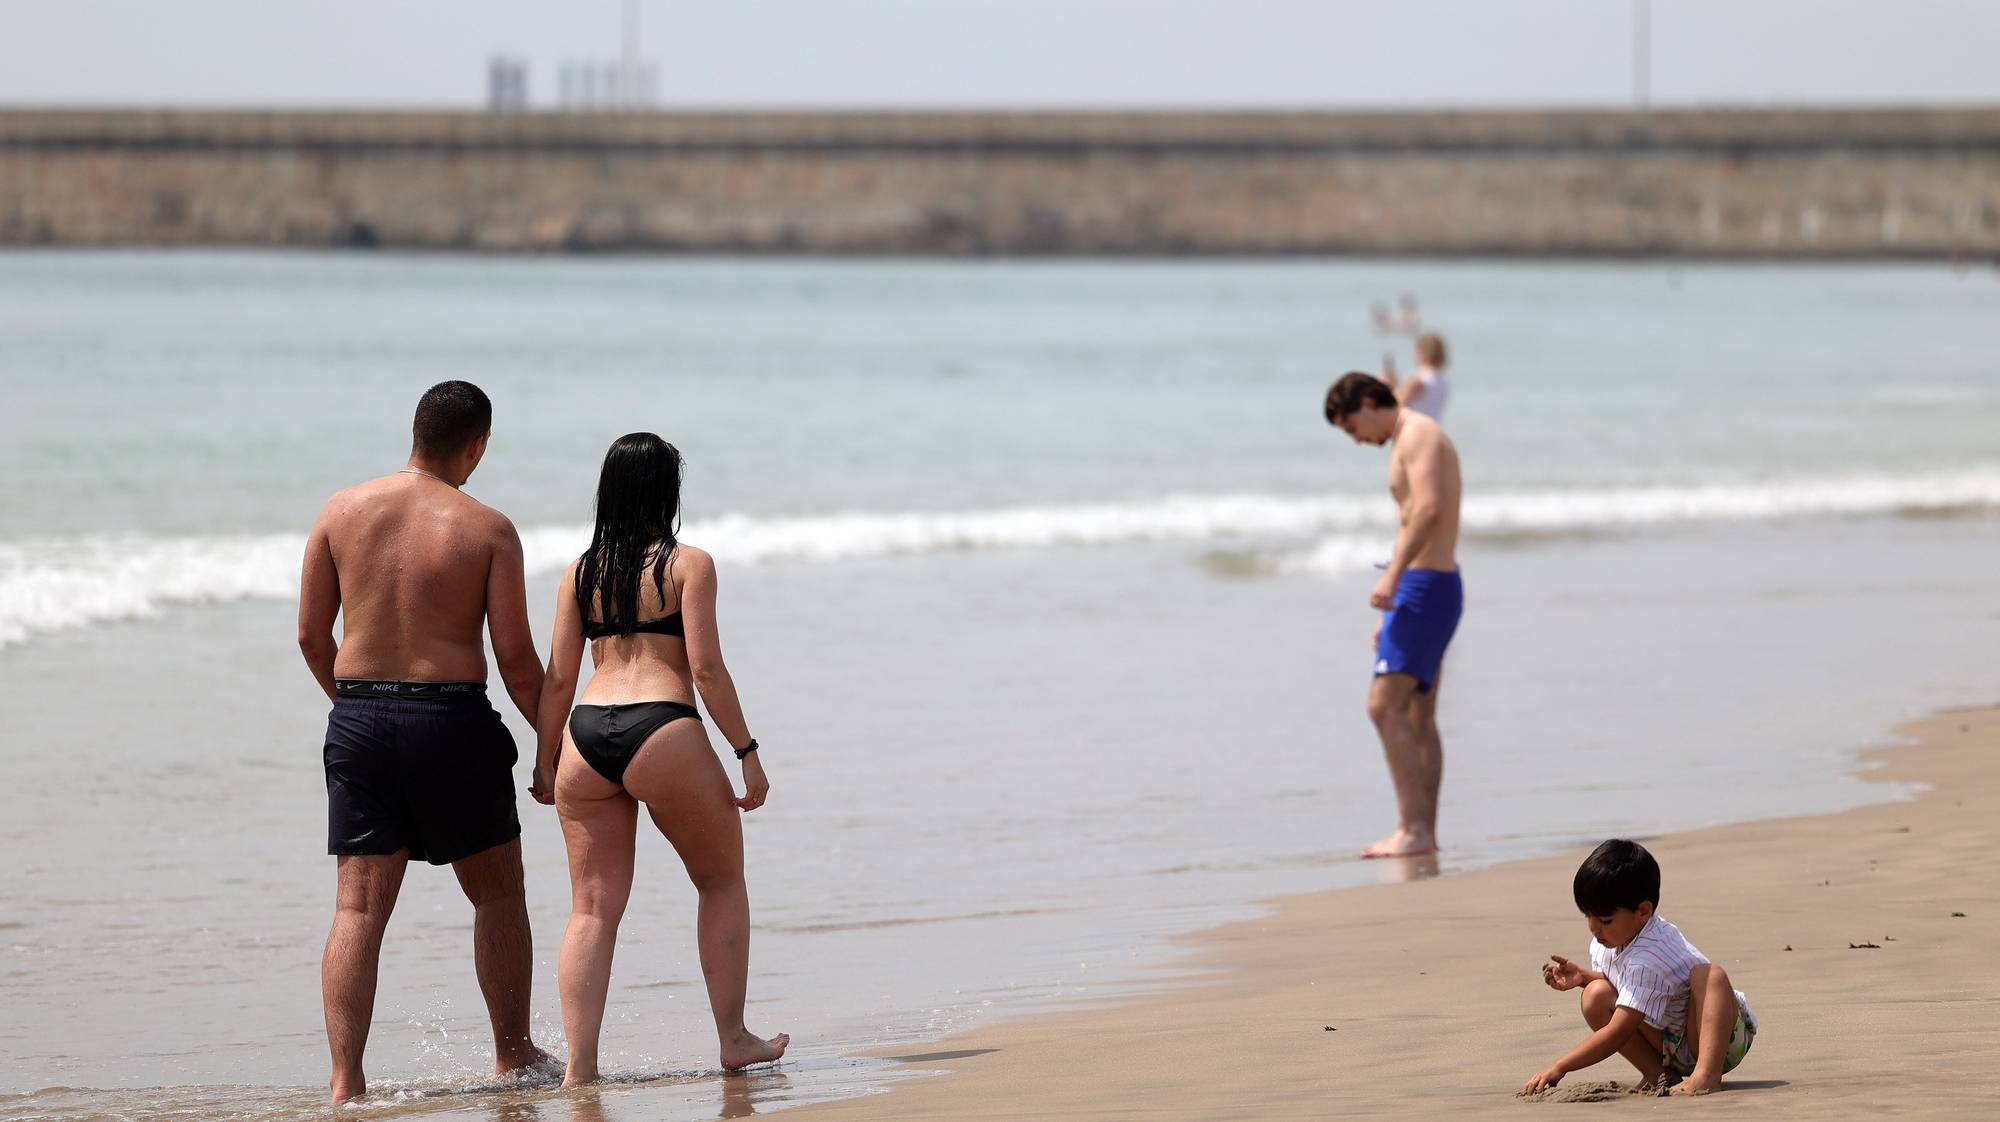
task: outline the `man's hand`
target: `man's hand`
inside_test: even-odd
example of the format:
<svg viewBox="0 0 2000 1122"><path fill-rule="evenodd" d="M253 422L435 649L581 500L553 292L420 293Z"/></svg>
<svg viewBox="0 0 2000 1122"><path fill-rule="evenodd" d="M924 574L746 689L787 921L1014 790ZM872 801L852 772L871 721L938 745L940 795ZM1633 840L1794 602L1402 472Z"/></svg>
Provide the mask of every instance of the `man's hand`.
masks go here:
<svg viewBox="0 0 2000 1122"><path fill-rule="evenodd" d="M533 776L529 792L536 802L546 805L554 805L554 786L557 761L551 760L545 764L538 761L533 770Z"/></svg>
<svg viewBox="0 0 2000 1122"><path fill-rule="evenodd" d="M1556 1086L1566 1073L1559 1067L1553 1065L1531 1077L1523 1086L1520 1093L1526 1095L1535 1093Z"/></svg>
<svg viewBox="0 0 2000 1122"><path fill-rule="evenodd" d="M1369 603L1372 608L1383 611L1390 610L1394 605L1394 599L1400 575L1390 570L1384 573L1371 591Z"/></svg>
<svg viewBox="0 0 2000 1122"><path fill-rule="evenodd" d="M751 811L763 805L768 795L769 784L756 754L753 753L744 757L742 764L743 776L746 792L744 796L732 801L743 811Z"/></svg>
<svg viewBox="0 0 2000 1122"><path fill-rule="evenodd" d="M1545 981L1550 987L1558 991L1566 991L1586 984L1589 979L1585 971L1573 962L1560 955L1550 955L1551 961L1543 965L1542 970Z"/></svg>

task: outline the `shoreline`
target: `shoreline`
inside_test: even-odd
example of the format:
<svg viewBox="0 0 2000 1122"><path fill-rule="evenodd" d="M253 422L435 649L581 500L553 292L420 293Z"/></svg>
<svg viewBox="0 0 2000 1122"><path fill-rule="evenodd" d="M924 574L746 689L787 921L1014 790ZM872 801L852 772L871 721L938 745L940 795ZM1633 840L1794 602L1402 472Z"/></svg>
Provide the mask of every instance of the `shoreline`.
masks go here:
<svg viewBox="0 0 2000 1122"><path fill-rule="evenodd" d="M1409 883L1334 888L1261 902L1269 913L1174 940L1183 984L1081 1009L1022 1014L931 1043L873 1052L936 1078L894 1078L881 1093L799 1108L810 1118L1223 1117L1433 1116L1445 1110L1540 1106L1545 1100L1639 1102L1604 1085L1632 1086L1636 1074L1619 1058L1570 1075L1549 1099L1516 1099L1519 1084L1586 1034L1572 996L1544 988L1538 966L1551 952L1577 957L1589 938L1568 897L1569 876L1595 839L1572 850ZM1661 911L1732 975L1765 1022L1756 1046L1715 1097L1665 1100L1685 1110L1826 1119L1920 1102L1926 1117L1986 1117L2000 1084L1989 1057L2000 1053L2000 975L1990 965L2000 939L2000 892L1985 858L2000 807L2000 704L1944 711L1895 727L1890 742L1858 751L1853 771L1869 781L1923 784L1914 797L1819 815L1756 820L1642 838L1664 867Z"/></svg>

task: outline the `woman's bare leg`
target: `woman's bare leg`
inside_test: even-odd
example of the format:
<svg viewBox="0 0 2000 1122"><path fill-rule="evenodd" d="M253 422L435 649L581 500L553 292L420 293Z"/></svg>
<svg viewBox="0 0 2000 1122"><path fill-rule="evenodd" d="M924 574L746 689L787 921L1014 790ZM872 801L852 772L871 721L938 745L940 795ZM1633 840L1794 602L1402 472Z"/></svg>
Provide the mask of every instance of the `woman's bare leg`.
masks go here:
<svg viewBox="0 0 2000 1122"><path fill-rule="evenodd" d="M564 1086L573 1086L599 1078L598 1049L619 922L629 898L633 874L637 804L628 794L590 768L566 742L557 772L556 803L564 832L572 881L573 905L559 961L559 984L569 1057Z"/></svg>
<svg viewBox="0 0 2000 1122"><path fill-rule="evenodd" d="M647 741L626 772L625 788L646 804L655 824L676 850L700 896L698 915L698 948L719 1040L721 1065L730 1070L781 1058L790 1040L784 1033L765 1041L744 1027L750 929L748 895L743 876L742 829L730 782L708 741L705 726L694 720L680 720L667 725Z"/></svg>

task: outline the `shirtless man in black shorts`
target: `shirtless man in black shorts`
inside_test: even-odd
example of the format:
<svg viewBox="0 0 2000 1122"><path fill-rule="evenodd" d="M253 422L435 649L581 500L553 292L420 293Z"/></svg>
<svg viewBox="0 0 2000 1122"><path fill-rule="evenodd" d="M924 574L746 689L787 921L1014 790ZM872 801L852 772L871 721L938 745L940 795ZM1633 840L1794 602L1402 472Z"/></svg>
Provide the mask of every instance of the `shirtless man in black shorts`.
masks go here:
<svg viewBox="0 0 2000 1122"><path fill-rule="evenodd" d="M548 1060L530 1039L531 946L513 781L514 741L487 699L482 622L488 626L501 677L513 702L533 727L543 678L526 615L522 546L510 520L459 491L485 453L492 409L486 395L472 384L451 380L427 390L415 411L413 451L404 469L339 492L326 503L307 542L300 593L299 640L305 660L333 703L323 750L329 802L329 853L339 858L336 914L324 953L322 979L335 1105L366 1093L362 1059L372 1017L382 938L410 858L451 865L474 910L474 962L495 1037L496 1074ZM332 638L336 616L344 621L341 641Z"/></svg>

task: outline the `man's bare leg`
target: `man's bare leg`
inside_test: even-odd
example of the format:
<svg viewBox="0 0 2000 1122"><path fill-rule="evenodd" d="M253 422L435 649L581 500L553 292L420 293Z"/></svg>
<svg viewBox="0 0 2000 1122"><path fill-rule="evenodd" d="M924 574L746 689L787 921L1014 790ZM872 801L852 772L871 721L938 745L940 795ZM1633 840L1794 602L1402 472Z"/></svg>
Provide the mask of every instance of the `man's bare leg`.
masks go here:
<svg viewBox="0 0 2000 1122"><path fill-rule="evenodd" d="M1416 680L1409 675L1397 673L1376 676L1371 687L1368 710L1382 741L1399 806L1399 827L1395 832L1363 849L1363 857L1410 856L1435 851L1435 806L1429 777L1423 766L1425 743L1412 718L1412 702L1416 694Z"/></svg>
<svg viewBox="0 0 2000 1122"><path fill-rule="evenodd" d="M1432 828L1432 842L1436 845L1435 820L1440 803L1443 760L1441 737L1436 717L1441 686L1442 672L1440 668L1429 692L1414 694L1410 703L1411 721L1417 733L1421 750L1419 760Z"/></svg>
<svg viewBox="0 0 2000 1122"><path fill-rule="evenodd" d="M530 1005L532 985L532 938L526 907L519 837L452 864L462 889L474 908L475 965L494 1035L497 1073L502 1074L552 1059L533 1043L530 1033Z"/></svg>
<svg viewBox="0 0 2000 1122"><path fill-rule="evenodd" d="M370 1028L377 983L381 943L407 867L408 851L402 850L390 855L342 856L338 857L336 912L323 955L322 978L326 1025L333 1069L329 1085L334 1106L366 1093L362 1059Z"/></svg>
<svg viewBox="0 0 2000 1122"><path fill-rule="evenodd" d="M1694 966L1690 976L1688 1027L1698 1033L1695 1070L1674 1089L1676 1094L1705 1094L1719 1089L1726 1055L1739 1011L1733 988L1723 968L1712 964Z"/></svg>
<svg viewBox="0 0 2000 1122"><path fill-rule="evenodd" d="M1642 1026L1619 1051L1637 1070L1644 1084L1658 1079L1664 1070L1661 1040L1655 1030ZM1617 990L1608 980L1598 979L1586 984L1581 995L1581 1008L1586 1023L1594 1031L1602 1029L1610 1020L1616 1008Z"/></svg>

